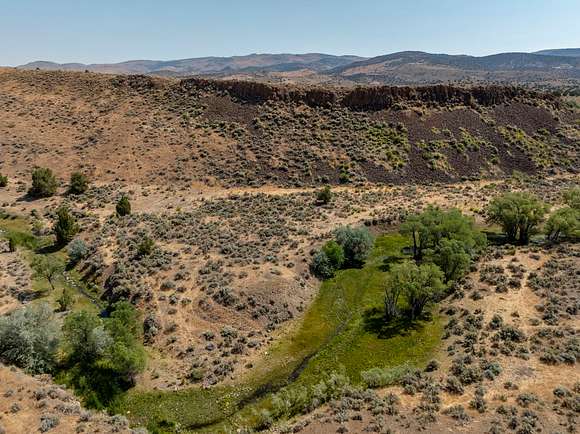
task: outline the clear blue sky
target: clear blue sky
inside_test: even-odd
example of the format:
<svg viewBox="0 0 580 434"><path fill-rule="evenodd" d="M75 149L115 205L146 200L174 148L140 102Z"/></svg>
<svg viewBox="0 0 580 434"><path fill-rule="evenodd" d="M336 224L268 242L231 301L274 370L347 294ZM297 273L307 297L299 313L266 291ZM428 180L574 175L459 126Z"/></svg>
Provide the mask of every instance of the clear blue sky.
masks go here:
<svg viewBox="0 0 580 434"><path fill-rule="evenodd" d="M580 47L580 0L210 0L157 0L0 0L0 65L16 65L35 60L93 63L115 62L132 59L148 59L165 60L191 57L240 55L254 53L290 52L294 53L317 52L371 56L404 50L418 50L441 53L482 55L505 51L533 51L545 48Z"/></svg>

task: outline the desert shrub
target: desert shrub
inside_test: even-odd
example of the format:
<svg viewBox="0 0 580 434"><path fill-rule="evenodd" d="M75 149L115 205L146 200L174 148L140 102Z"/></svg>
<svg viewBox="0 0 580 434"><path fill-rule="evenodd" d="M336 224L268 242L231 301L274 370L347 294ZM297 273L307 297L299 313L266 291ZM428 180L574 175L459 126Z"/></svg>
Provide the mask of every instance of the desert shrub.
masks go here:
<svg viewBox="0 0 580 434"><path fill-rule="evenodd" d="M408 365L402 365L392 368L379 368L377 367L361 372L361 376L366 385L371 388L375 388L384 387L395 384L405 375L412 371Z"/></svg>
<svg viewBox="0 0 580 434"><path fill-rule="evenodd" d="M68 191L71 194L79 195L85 193L89 186L89 181L86 175L79 172L75 172L71 174L69 186Z"/></svg>
<svg viewBox="0 0 580 434"><path fill-rule="evenodd" d="M87 257L89 251L86 243L81 239L77 238L70 243L67 247L67 252L71 263L76 264Z"/></svg>
<svg viewBox="0 0 580 434"><path fill-rule="evenodd" d="M544 230L547 237L550 241L555 242L562 238L573 238L580 237L580 210L566 206L555 211L548 219L545 225Z"/></svg>
<svg viewBox="0 0 580 434"><path fill-rule="evenodd" d="M311 272L317 277L323 279L328 279L333 277L335 270L330 260L324 252L320 251L314 254L310 267Z"/></svg>
<svg viewBox="0 0 580 434"><path fill-rule="evenodd" d="M447 415L448 415L454 419L461 422L468 422L470 419L469 415L466 413L465 408L461 405L453 405L442 412Z"/></svg>
<svg viewBox="0 0 580 434"><path fill-rule="evenodd" d="M485 393L485 389L481 386L477 386L474 398L469 404L471 408L476 410L480 413L485 413L485 412L487 408L487 403L485 399L484 400Z"/></svg>
<svg viewBox="0 0 580 434"><path fill-rule="evenodd" d="M575 187L570 189L563 192L563 196L564 200L565 203L572 208L577 210L580 211L580 187Z"/></svg>
<svg viewBox="0 0 580 434"><path fill-rule="evenodd" d="M317 192L316 199L319 204L327 204L331 202L333 194L332 193L330 186L327 185Z"/></svg>
<svg viewBox="0 0 580 434"><path fill-rule="evenodd" d="M60 329L50 306L45 303L26 306L0 318L0 358L4 363L13 364L35 374L53 371L56 363L55 359L60 337Z"/></svg>
<svg viewBox="0 0 580 434"><path fill-rule="evenodd" d="M137 246L137 253L139 257L147 256L151 254L155 246L155 242L150 238L148 237L144 237L139 243Z"/></svg>
<svg viewBox="0 0 580 434"><path fill-rule="evenodd" d="M0 173L0 188L6 187L8 184L8 177Z"/></svg>
<svg viewBox="0 0 580 434"><path fill-rule="evenodd" d="M131 205L127 196L122 196L118 201L116 205L116 212L119 217L122 217L131 214Z"/></svg>
<svg viewBox="0 0 580 434"><path fill-rule="evenodd" d="M342 248L344 252L345 262L345 266L359 266L364 262L370 251L373 245L373 239L368 229L364 227L356 228L347 226L336 229L335 236L336 241Z"/></svg>
<svg viewBox="0 0 580 434"><path fill-rule="evenodd" d="M527 244L531 236L543 220L546 213L548 212L549 206L533 195L529 193L521 193L506 193L493 199L490 203L487 209L487 218L488 222L500 224L505 233L509 242L517 242L521 244Z"/></svg>
<svg viewBox="0 0 580 434"><path fill-rule="evenodd" d="M64 246L68 244L74 237L79 231L79 227L74 216L70 213L69 209L65 207L60 207L57 212L57 220L54 226L53 230L56 237L56 241L58 246Z"/></svg>
<svg viewBox="0 0 580 434"><path fill-rule="evenodd" d="M40 198L53 196L56 192L58 187L58 183L56 178L51 169L47 168L35 168L32 174L32 185L29 191L29 194L31 197Z"/></svg>

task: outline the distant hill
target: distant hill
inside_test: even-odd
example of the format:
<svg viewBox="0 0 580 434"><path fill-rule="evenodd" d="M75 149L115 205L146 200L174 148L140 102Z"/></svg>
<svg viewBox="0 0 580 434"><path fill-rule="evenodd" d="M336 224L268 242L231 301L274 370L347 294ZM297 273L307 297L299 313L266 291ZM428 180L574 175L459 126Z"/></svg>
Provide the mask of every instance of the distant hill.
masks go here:
<svg viewBox="0 0 580 434"><path fill-rule="evenodd" d="M87 71L106 73L134 74L179 75L224 74L247 72L272 72L276 71L283 72L296 71L305 69L314 72L322 72L365 59L363 57L353 56L338 56L314 53L307 54L253 54L244 56L222 57L209 57L164 61L138 60L109 64L90 64L72 63L62 64L43 61L33 62L20 66L21 69L29 69Z"/></svg>
<svg viewBox="0 0 580 434"><path fill-rule="evenodd" d="M552 49L542 50L535 53L536 54L556 56L571 57L580 57L580 48L568 48L566 49Z"/></svg>
<svg viewBox="0 0 580 434"><path fill-rule="evenodd" d="M503 53L480 57L461 55L433 54L415 51L407 51L372 58L336 68L329 72L344 79L362 82L381 82L395 84L431 83L466 80L485 81L528 82L538 82L569 79L580 80L580 57L548 55L529 53Z"/></svg>
<svg viewBox="0 0 580 434"><path fill-rule="evenodd" d="M200 75L234 79L290 82L318 84L322 83L351 84L386 84L397 85L430 84L457 82L481 82L551 84L568 84L577 85L580 81L580 48L545 50L535 53L502 53L480 57L464 55L435 54L417 51L406 51L369 58L348 55L342 56L315 53L301 54L251 54L246 56L193 58L167 61L139 60L107 64L56 63L44 61L32 62L18 68L25 69L84 71L119 74L141 74L179 77Z"/></svg>

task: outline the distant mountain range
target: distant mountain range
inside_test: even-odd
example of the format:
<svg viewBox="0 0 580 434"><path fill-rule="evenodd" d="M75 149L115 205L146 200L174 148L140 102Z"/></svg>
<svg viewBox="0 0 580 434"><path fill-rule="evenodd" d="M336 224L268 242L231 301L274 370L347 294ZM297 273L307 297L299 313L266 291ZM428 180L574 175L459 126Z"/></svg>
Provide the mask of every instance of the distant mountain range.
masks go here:
<svg viewBox="0 0 580 434"><path fill-rule="evenodd" d="M255 78L297 81L338 81L362 83L414 84L459 81L539 82L580 81L580 48L550 49L532 53L502 53L480 57L463 55L434 54L417 51L407 51L369 58L348 55L342 56L315 53L303 54L252 54L244 56L195 58L166 61L138 60L109 64L89 64L73 63L61 64L44 61L33 62L18 67L22 69L66 70L124 74L143 74L177 76L202 75L235 78Z"/></svg>
<svg viewBox="0 0 580 434"><path fill-rule="evenodd" d="M187 59L165 61L143 60L137 60L111 64L90 64L70 63L64 64L42 61L33 62L18 67L24 69L68 70L88 70L94 72L130 74L162 74L166 73L188 75L211 74L226 74L240 72L286 72L307 69L316 72L322 72L363 60L366 58L355 56L338 56L314 53L306 54L252 54L244 56L191 58Z"/></svg>

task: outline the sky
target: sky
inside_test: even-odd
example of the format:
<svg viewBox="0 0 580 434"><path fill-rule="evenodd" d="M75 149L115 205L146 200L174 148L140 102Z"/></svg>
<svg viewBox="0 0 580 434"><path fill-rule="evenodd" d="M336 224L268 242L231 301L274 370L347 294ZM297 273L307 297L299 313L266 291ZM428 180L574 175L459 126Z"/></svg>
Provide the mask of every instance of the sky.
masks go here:
<svg viewBox="0 0 580 434"><path fill-rule="evenodd" d="M417 50L437 53L483 55L513 51L534 51L546 48L580 47L580 0L273 0L157 0L0 0L0 65L14 66L37 60L47 60L59 62L106 63L137 59L168 60L194 57L243 55L254 53L305 53L354 54L368 57L406 50Z"/></svg>

